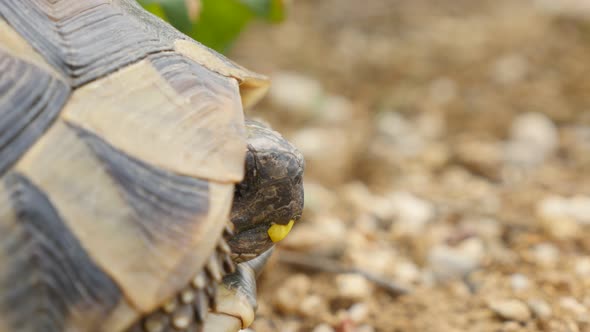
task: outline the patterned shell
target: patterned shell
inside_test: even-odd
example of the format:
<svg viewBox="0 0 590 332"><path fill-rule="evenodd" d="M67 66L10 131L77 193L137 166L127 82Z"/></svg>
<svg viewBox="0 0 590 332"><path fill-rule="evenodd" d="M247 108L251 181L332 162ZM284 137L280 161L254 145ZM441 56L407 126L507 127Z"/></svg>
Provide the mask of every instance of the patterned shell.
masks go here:
<svg viewBox="0 0 590 332"><path fill-rule="evenodd" d="M144 314L152 312L188 284L208 263L226 224L231 203L234 183L242 179L246 143L242 105L251 103L262 95L267 85L265 78L249 72L183 35L172 27L147 13L132 0L0 0L0 331L122 331Z"/></svg>

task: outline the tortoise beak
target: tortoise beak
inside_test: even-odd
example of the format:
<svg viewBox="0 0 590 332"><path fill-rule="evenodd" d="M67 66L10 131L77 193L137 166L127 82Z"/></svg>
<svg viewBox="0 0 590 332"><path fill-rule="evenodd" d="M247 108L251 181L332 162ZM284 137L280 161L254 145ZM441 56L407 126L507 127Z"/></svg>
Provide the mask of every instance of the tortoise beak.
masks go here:
<svg viewBox="0 0 590 332"><path fill-rule="evenodd" d="M277 242L286 236L293 224L291 223L286 225L276 224L263 224L259 224L246 230L237 233L227 241L231 249L231 256L233 261L237 263L246 262L259 256L273 246L275 242Z"/></svg>

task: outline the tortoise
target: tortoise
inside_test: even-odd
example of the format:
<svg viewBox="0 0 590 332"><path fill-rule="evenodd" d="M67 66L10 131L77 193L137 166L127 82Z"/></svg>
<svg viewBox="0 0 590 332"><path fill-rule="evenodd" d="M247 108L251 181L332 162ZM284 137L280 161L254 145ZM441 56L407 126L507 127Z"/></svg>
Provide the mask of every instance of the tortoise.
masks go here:
<svg viewBox="0 0 590 332"><path fill-rule="evenodd" d="M263 124L245 119L244 110L262 97L269 86L266 77L247 70L188 37L144 10L133 0L1 0L0 5L0 332L27 331L235 331L251 323L255 306L255 274L260 271L274 243L282 239L301 214L303 206L302 178L304 163L302 155L279 134Z"/></svg>

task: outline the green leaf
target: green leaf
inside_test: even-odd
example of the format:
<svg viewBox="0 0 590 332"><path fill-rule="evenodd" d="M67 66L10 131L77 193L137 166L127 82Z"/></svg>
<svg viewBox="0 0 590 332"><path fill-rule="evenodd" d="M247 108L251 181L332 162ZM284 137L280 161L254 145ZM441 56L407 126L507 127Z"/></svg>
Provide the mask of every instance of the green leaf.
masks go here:
<svg viewBox="0 0 590 332"><path fill-rule="evenodd" d="M283 21L285 14L284 0L138 0L141 5L154 14L166 20L181 31L209 47L221 52L226 52L247 24L254 18L260 18L273 23Z"/></svg>
<svg viewBox="0 0 590 332"><path fill-rule="evenodd" d="M285 0L239 0L246 5L259 17L267 20L271 22L280 22L284 20L285 16Z"/></svg>
<svg viewBox="0 0 590 332"><path fill-rule="evenodd" d="M161 0L161 6L166 16L171 24L181 31L187 31L191 29L192 23L189 17L189 12L187 6L186 0L169 0L163 1Z"/></svg>
<svg viewBox="0 0 590 332"><path fill-rule="evenodd" d="M226 52L231 45L245 26L254 16L253 12L246 6L239 1L235 0L201 0L201 11L198 20L193 26L190 35L197 40L210 47L220 52Z"/></svg>
<svg viewBox="0 0 590 332"><path fill-rule="evenodd" d="M192 22L189 16L189 11L187 7L187 0L138 0L143 7L154 14L166 20L179 30L184 32L189 31L192 27Z"/></svg>
<svg viewBox="0 0 590 332"><path fill-rule="evenodd" d="M153 14L165 20L167 20L167 19L163 10L160 4L150 1L146 1L138 0L139 3L147 10Z"/></svg>

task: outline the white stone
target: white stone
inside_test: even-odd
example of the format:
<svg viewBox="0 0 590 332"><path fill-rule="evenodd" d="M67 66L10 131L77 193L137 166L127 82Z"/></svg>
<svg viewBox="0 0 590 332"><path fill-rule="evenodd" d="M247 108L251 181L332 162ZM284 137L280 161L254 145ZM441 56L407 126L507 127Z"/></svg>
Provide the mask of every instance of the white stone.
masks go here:
<svg viewBox="0 0 590 332"><path fill-rule="evenodd" d="M525 290L530 287L530 282L528 278L524 275L520 274L517 273L510 276L510 281L512 289L517 292Z"/></svg>
<svg viewBox="0 0 590 332"><path fill-rule="evenodd" d="M569 311L575 315L577 319L583 319L583 318L588 316L588 309L576 299L572 297L564 297L559 300L559 305L564 309L568 311Z"/></svg>
<svg viewBox="0 0 590 332"><path fill-rule="evenodd" d="M348 310L348 315L349 317L354 323L359 324L364 322L367 320L369 313L369 308L367 304L362 302L360 303L356 303L351 306Z"/></svg>
<svg viewBox="0 0 590 332"><path fill-rule="evenodd" d="M576 236L579 232L579 225L571 213L571 206L570 202L567 198L556 195L548 195L536 203L536 215L540 218L541 224L545 230L554 237L567 239Z"/></svg>
<svg viewBox="0 0 590 332"><path fill-rule="evenodd" d="M306 297L302 300L300 306L299 311L303 314L307 316L313 316L315 312L316 314L322 308L323 304L322 299L319 295L314 294Z"/></svg>
<svg viewBox="0 0 590 332"><path fill-rule="evenodd" d="M500 300L492 301L489 305L490 309L503 318L509 320L524 322L531 318L531 313L529 309L526 304L519 300L515 299L509 299L505 300Z"/></svg>
<svg viewBox="0 0 590 332"><path fill-rule="evenodd" d="M548 303L545 301L541 299L531 299L526 302L531 310L536 317L545 319L551 316L552 314L552 310Z"/></svg>
<svg viewBox="0 0 590 332"><path fill-rule="evenodd" d="M391 210L395 212L396 216L392 231L397 234L419 234L429 222L433 220L435 215L435 208L430 202L420 198L408 192L395 192L389 195L389 202Z"/></svg>
<svg viewBox="0 0 590 332"><path fill-rule="evenodd" d="M443 280L461 277L471 272L479 267L485 252L485 248L481 239L475 238L464 240L459 246L453 247L443 244L434 247L430 250L428 258L429 266L438 280Z"/></svg>
<svg viewBox="0 0 590 332"><path fill-rule="evenodd" d="M334 216L319 215L310 219L305 223L295 226L291 232L281 244L286 247L304 250L318 250L329 251L340 248L344 246L343 240L346 236L347 232L346 226L342 220Z"/></svg>
<svg viewBox="0 0 590 332"><path fill-rule="evenodd" d="M363 276L356 274L341 274L336 277L336 284L338 292L341 297L355 300L360 300L368 298L372 292L372 286Z"/></svg>
<svg viewBox="0 0 590 332"><path fill-rule="evenodd" d="M540 148L550 151L556 148L559 142L557 128L553 122L545 115L540 113L534 113L530 112L519 115L513 121L511 129L511 138L517 141L528 142Z"/></svg>
<svg viewBox="0 0 590 332"><path fill-rule="evenodd" d="M372 243L369 242L365 247L347 247L348 251L348 255L354 266L379 274L385 274L391 270L392 270L392 265L395 261L397 257L396 251L389 247L381 246L376 246Z"/></svg>
<svg viewBox="0 0 590 332"><path fill-rule="evenodd" d="M335 332L334 327L333 329L330 325L323 323L322 324L315 326L312 332Z"/></svg>
<svg viewBox="0 0 590 332"><path fill-rule="evenodd" d="M404 283L414 283L420 280L421 276L421 272L419 268L415 264L411 262L401 262L397 264L396 263L394 272L397 280Z"/></svg>
<svg viewBox="0 0 590 332"><path fill-rule="evenodd" d="M590 196L584 196L578 195L571 198L569 202L569 214L579 223L585 225L590 225Z"/></svg>
<svg viewBox="0 0 590 332"><path fill-rule="evenodd" d="M586 278L590 278L590 258L586 257L584 257L577 260L574 267L576 274L580 277Z"/></svg>
<svg viewBox="0 0 590 332"><path fill-rule="evenodd" d="M354 332L375 332L375 328L369 325L365 324L364 324L355 328Z"/></svg>
<svg viewBox="0 0 590 332"><path fill-rule="evenodd" d="M415 124L406 119L399 113L389 111L391 112L382 112L375 117L375 125L378 133L382 140L386 142L388 147L394 151L398 157L414 157L420 155L426 145L425 139L422 136Z"/></svg>
<svg viewBox="0 0 590 332"><path fill-rule="evenodd" d="M511 140L507 142L505 152L507 161L515 165L528 167L537 165L541 163L556 150L559 143L559 138L557 128L549 118L543 114L539 113L525 113L516 117L512 123L511 132Z"/></svg>
<svg viewBox="0 0 590 332"><path fill-rule="evenodd" d="M377 114L375 121L377 132L382 135L386 136L392 139L398 139L404 136L415 132L415 128L412 123L405 119L402 115L397 112L389 111Z"/></svg>
<svg viewBox="0 0 590 332"><path fill-rule="evenodd" d="M558 262L560 255L559 251L557 247L550 243L541 243L532 248L532 253L537 263L543 266L554 266Z"/></svg>
<svg viewBox="0 0 590 332"><path fill-rule="evenodd" d="M590 225L590 196L577 195L570 198L568 198L556 195L551 195L546 197L545 197L537 203L537 213L542 219L548 223L568 223L575 222L581 225Z"/></svg>
<svg viewBox="0 0 590 332"><path fill-rule="evenodd" d="M561 196L555 195L551 195L545 197L538 202L536 209L539 216L549 219L560 219L568 216L569 209L569 203L567 199Z"/></svg>
<svg viewBox="0 0 590 332"><path fill-rule="evenodd" d="M309 277L303 274L297 274L288 278L277 291L274 299L275 303L279 310L286 313L296 313L300 307L300 304L307 295L311 287L311 281Z"/></svg>

